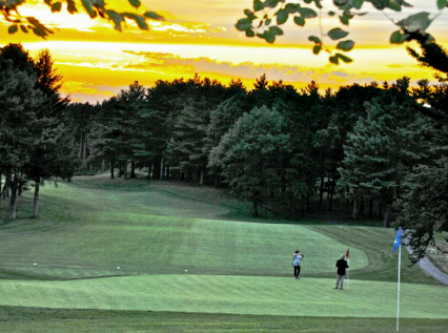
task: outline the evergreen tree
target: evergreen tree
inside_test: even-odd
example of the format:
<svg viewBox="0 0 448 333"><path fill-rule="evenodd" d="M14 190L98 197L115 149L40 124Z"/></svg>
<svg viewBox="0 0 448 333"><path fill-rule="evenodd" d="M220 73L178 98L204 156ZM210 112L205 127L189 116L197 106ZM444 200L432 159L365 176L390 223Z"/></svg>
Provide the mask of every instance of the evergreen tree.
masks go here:
<svg viewBox="0 0 448 333"><path fill-rule="evenodd" d="M0 53L0 162L0 167L5 172L7 181L3 190L11 189L10 210L9 219L16 219L16 201L18 192L20 185L25 183L25 179L23 175L23 168L30 161L31 151L34 142L34 138L30 129L36 121L36 114L38 109L44 100L43 94L36 86L37 79L35 74L26 70L26 66L22 71L14 66L14 62L10 59L3 57L3 48Z"/></svg>
<svg viewBox="0 0 448 333"><path fill-rule="evenodd" d="M429 124L407 103L400 105L392 104L384 105L378 99L372 102L365 102L367 117L359 119L348 137L344 150L343 167L338 169L341 175L341 184L350 188L355 198L365 194L372 194L376 191L380 194L386 210L384 218L384 226L388 228L390 220L390 209L392 204L396 199L401 197L411 184L405 179L414 166L425 159L427 145L425 141L426 132L429 131ZM356 199L354 205L354 218L357 214Z"/></svg>
<svg viewBox="0 0 448 333"><path fill-rule="evenodd" d="M253 202L253 216L259 216L259 205L264 202L270 192L279 187L280 181L278 170L286 153L290 150L289 135L284 133L286 124L284 116L276 110L271 110L265 107L255 108L249 113L244 113L233 126L222 138L219 145L211 150L209 166L222 168L222 173L226 181L234 192Z"/></svg>

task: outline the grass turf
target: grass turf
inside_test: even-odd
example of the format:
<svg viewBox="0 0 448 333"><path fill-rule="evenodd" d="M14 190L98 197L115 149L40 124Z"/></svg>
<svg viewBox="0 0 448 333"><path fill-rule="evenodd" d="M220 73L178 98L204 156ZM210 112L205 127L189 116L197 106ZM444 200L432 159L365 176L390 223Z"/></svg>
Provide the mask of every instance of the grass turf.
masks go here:
<svg viewBox="0 0 448 333"><path fill-rule="evenodd" d="M0 306L0 319L3 332L44 333L77 332L212 332L309 332L329 333L334 332L358 333L377 332L395 332L396 320L389 318L316 317L274 316L233 315L223 314L139 311L112 311L85 309L55 309ZM434 319L414 319L402 318L400 322L400 331L410 333L421 333L426 332L439 333L446 333L448 320Z"/></svg>
<svg viewBox="0 0 448 333"><path fill-rule="evenodd" d="M79 332L143 332L231 332L235 333L246 332L314 332L319 333L342 332L351 333L396 332L396 323L394 318L359 318L345 317L267 316L192 313L172 312L128 311L118 311L87 309L53 309L43 308L9 307L0 306L0 320L3 332L42 333ZM414 319L402 318L400 322L400 331L410 333L445 333L448 325L448 320L434 319Z"/></svg>
<svg viewBox="0 0 448 333"><path fill-rule="evenodd" d="M3 281L0 285L0 305L58 308L164 311L263 315L314 316L344 317L348 314L352 317L369 317L394 318L396 314L396 283L371 281L351 280L349 285L345 284L345 290L334 290L334 279L302 278L298 281L292 278L208 275L186 275L148 275L63 281L23 281L17 280ZM402 283L400 316L404 318L417 318L446 319L446 309L443 305L448 296L448 289L444 286L434 286Z"/></svg>
<svg viewBox="0 0 448 333"><path fill-rule="evenodd" d="M119 180L114 182L102 177L83 178L71 184L61 184L59 189L47 185L42 191L41 217L38 221L24 219L4 223L0 231L0 276L9 280L0 281L2 300L0 304L60 308L100 308L130 310L147 310L193 312L217 312L216 318L223 318L219 313L252 313L262 317L270 315L328 316L347 316L346 312L338 313L335 309L355 310L349 316L372 317L393 315L394 291L397 273L396 269L397 257L391 251L395 231L375 228L333 226L298 226L271 220L266 223L245 223L223 220L225 216L240 214L241 220L251 220L239 213L241 207L225 198L210 200L205 189L192 190L191 198L176 196L175 185L168 191L140 180L127 182ZM407 310L402 310L411 317L420 316L422 325L436 323L427 318L444 318L439 309L447 293L417 267L410 268L404 253L402 280L405 284ZM349 306L332 290L335 260L348 246L351 252L351 288L343 297L355 296ZM291 275L291 254L297 247L306 254L302 269L305 279L298 281L282 278ZM21 218L28 216L30 208L22 203L18 213ZM104 279L85 279L95 277L129 275L143 275ZM292 311L297 305L312 312L296 313ZM297 293L302 303L290 296ZM430 312L416 311L426 306ZM268 302L258 300L262 294ZM30 200L28 194L20 200ZM44 280L73 280L61 282ZM200 331L201 325L196 325L194 329ZM216 297L224 292L225 298Z"/></svg>

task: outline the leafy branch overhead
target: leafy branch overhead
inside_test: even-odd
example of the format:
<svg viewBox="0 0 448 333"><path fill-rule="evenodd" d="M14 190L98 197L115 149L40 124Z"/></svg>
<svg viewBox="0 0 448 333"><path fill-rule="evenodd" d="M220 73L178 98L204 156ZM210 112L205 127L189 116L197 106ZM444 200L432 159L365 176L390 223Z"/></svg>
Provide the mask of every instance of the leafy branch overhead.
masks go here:
<svg viewBox="0 0 448 333"><path fill-rule="evenodd" d="M128 20L134 21L141 30L149 30L147 20L153 20L164 21L163 17L152 11L147 11L142 13L122 12L118 12L110 9L103 0L81 0L82 7L73 0L64 0L60 1L46 0L42 2L49 7L54 14L63 11L63 3L65 3L67 12L71 14L79 13L79 7L86 11L89 16L93 19L99 18L106 19L112 22L115 30L122 31L122 24ZM26 5L26 0L0 0L0 11L6 21L12 23L8 28L8 34L15 34L19 29L24 33L31 31L36 35L42 38L47 39L45 38L54 32L42 23L37 18L29 16L24 18L19 12L20 6ZM140 8L141 4L140 0L127 0L136 10Z"/></svg>
<svg viewBox="0 0 448 333"><path fill-rule="evenodd" d="M366 3L370 3L377 10L381 11L388 9L399 12L405 7L413 7L410 3L403 0L333 0L331 9L324 7L330 1L316 0L295 0L291 1L281 0L253 0L253 9L245 9L244 13L246 17L239 20L235 26L239 31L244 31L247 37L252 37L256 36L273 44L278 36L284 35L281 26L289 20L294 22L298 27L304 27L308 19L319 18L320 31L319 36L310 35L308 40L314 43L312 49L313 53L317 55L323 50L329 54L329 59L331 63L337 64L341 61L347 63L352 62L352 59L342 53L351 51L354 47L355 41L346 38L349 34L348 28L350 21L356 16L364 16L367 12L361 11ZM400 44L407 41L416 40L422 42L431 42L435 39L425 31L437 16L431 18L429 12L420 12L399 21L392 21L399 29L392 33L390 39L391 43ZM341 25L346 27L334 27L325 32L321 24L322 13L326 13L329 17L337 16ZM448 6L448 0L436 0L437 9L441 11ZM336 43L333 51L324 46L324 37Z"/></svg>

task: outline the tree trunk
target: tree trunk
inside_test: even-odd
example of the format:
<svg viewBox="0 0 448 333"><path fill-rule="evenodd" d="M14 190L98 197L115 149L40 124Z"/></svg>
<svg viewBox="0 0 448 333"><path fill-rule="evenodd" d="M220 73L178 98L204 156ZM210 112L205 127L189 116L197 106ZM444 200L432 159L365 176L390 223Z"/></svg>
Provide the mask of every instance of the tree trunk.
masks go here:
<svg viewBox="0 0 448 333"><path fill-rule="evenodd" d="M153 165L153 169L152 178L155 179L160 179L160 171L161 161L157 158L156 160L155 158Z"/></svg>
<svg viewBox="0 0 448 333"><path fill-rule="evenodd" d="M35 186L34 199L33 214L33 218L37 218L38 217L39 203L39 195L40 183L40 179L37 180Z"/></svg>
<svg viewBox="0 0 448 333"><path fill-rule="evenodd" d="M324 182L324 176L321 176L320 193L319 208L322 208L323 204Z"/></svg>
<svg viewBox="0 0 448 333"><path fill-rule="evenodd" d="M302 195L301 198L301 216L304 217L306 208L306 204L305 195Z"/></svg>
<svg viewBox="0 0 448 333"><path fill-rule="evenodd" d="M359 214L361 216L363 216L365 208L364 200L364 196L361 196L361 200Z"/></svg>
<svg viewBox="0 0 448 333"><path fill-rule="evenodd" d="M330 193L330 189L328 189L328 190L330 194L329 203L329 211L332 211L332 207L334 191L335 187L335 180L333 179L331 186L331 193Z"/></svg>
<svg viewBox="0 0 448 333"><path fill-rule="evenodd" d="M388 228L389 226L389 221L390 209L390 205L387 205L386 208L386 210L383 223L384 228Z"/></svg>
<svg viewBox="0 0 448 333"><path fill-rule="evenodd" d="M131 161L131 173L130 178L136 178L135 171L135 161Z"/></svg>
<svg viewBox="0 0 448 333"><path fill-rule="evenodd" d="M114 167L115 161L114 159L111 159L110 166L111 179L115 179L114 171Z"/></svg>
<svg viewBox="0 0 448 333"><path fill-rule="evenodd" d="M258 198L255 197L253 201L253 211L252 215L256 217L259 217L260 215L258 211Z"/></svg>
<svg viewBox="0 0 448 333"><path fill-rule="evenodd" d="M14 174L14 179L12 180L10 188L11 188L10 210L10 214L9 219L16 219L16 213L17 195L18 183L16 174L15 176Z"/></svg>
<svg viewBox="0 0 448 333"><path fill-rule="evenodd" d="M378 212L378 218L381 218L382 214L382 207L383 209L382 205L383 206L382 202L379 203Z"/></svg>
<svg viewBox="0 0 448 333"><path fill-rule="evenodd" d="M349 200L348 196L349 192L349 188L347 185L346 192L346 213L347 217L349 213Z"/></svg>
<svg viewBox="0 0 448 333"><path fill-rule="evenodd" d="M6 172L5 183L2 190L0 194L0 198L5 198L7 197L6 194L10 185L11 179L11 173L9 170Z"/></svg>
<svg viewBox="0 0 448 333"><path fill-rule="evenodd" d="M160 175L159 179L162 180L164 179L164 158L162 158L160 162Z"/></svg>
<svg viewBox="0 0 448 333"><path fill-rule="evenodd" d="M170 178L170 167L168 166L164 167L166 168L166 179L169 180Z"/></svg>
<svg viewBox="0 0 448 333"><path fill-rule="evenodd" d="M82 162L83 160L83 166L85 163L87 151L87 137L84 135L85 136L84 139L83 153L83 157Z"/></svg>
<svg viewBox="0 0 448 333"><path fill-rule="evenodd" d="M357 218L358 214L357 204L357 200L355 198L353 202L353 207L352 218L355 219Z"/></svg>
<svg viewBox="0 0 448 333"><path fill-rule="evenodd" d="M369 205L369 211L368 215L371 219L373 212L373 200L371 197Z"/></svg>
<svg viewBox="0 0 448 333"><path fill-rule="evenodd" d="M123 175L125 180L129 179L128 178L128 163L126 159L124 162L123 160Z"/></svg>
<svg viewBox="0 0 448 333"><path fill-rule="evenodd" d="M80 138L80 144L78 156L79 160L82 161L82 157L83 145L83 132L81 129Z"/></svg>
<svg viewBox="0 0 448 333"><path fill-rule="evenodd" d="M283 202L284 204L286 201L286 196L285 198L286 190L286 167L285 164L282 170L281 185L281 199Z"/></svg>
<svg viewBox="0 0 448 333"><path fill-rule="evenodd" d="M147 178L150 179L151 177L152 164L151 163L148 167L148 171Z"/></svg>
<svg viewBox="0 0 448 333"><path fill-rule="evenodd" d="M200 175L199 184L202 185L204 184L204 167L202 166L200 166Z"/></svg>

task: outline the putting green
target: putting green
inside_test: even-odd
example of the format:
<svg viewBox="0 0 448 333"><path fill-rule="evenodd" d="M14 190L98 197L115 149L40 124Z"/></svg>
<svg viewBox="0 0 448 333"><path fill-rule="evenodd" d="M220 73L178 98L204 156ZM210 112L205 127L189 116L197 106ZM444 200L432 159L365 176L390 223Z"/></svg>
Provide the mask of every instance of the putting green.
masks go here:
<svg viewBox="0 0 448 333"><path fill-rule="evenodd" d="M359 317L392 318L396 316L396 283L351 280L345 291L333 290L334 279L304 278L297 280L290 278L195 275L149 275L56 282L0 280L1 305L58 308L163 311L210 313L231 313L236 314L347 317ZM446 318L446 307L442 306L448 297L448 288L440 286L416 285L404 283L401 286L401 300L400 317L405 318Z"/></svg>

